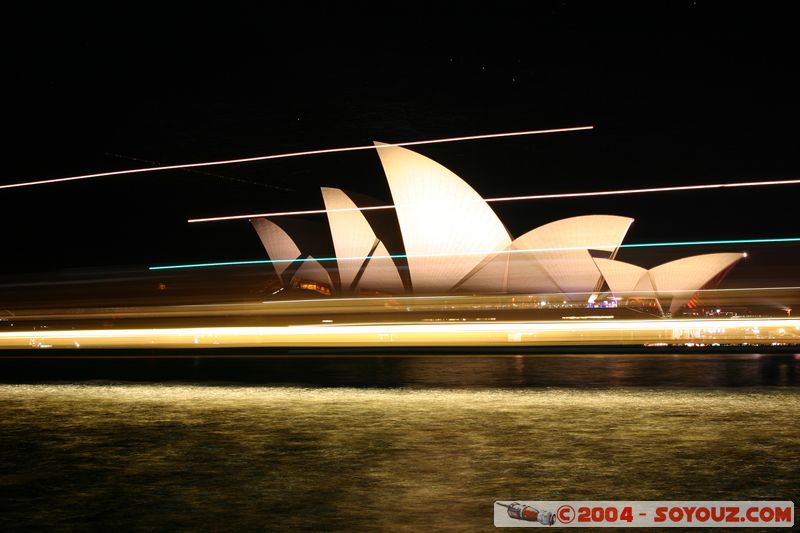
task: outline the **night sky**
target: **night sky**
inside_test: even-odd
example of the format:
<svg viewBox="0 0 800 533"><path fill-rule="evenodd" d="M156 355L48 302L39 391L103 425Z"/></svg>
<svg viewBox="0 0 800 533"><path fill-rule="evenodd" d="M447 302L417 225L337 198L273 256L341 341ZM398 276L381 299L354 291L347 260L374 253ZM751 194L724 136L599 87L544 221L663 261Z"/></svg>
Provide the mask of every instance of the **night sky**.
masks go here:
<svg viewBox="0 0 800 533"><path fill-rule="evenodd" d="M753 8L732 11L700 2L672 2L648 11L610 2L591 9L566 2L538 2L535 7L492 10L461 4L440 8L365 3L350 11L335 7L277 11L271 3L248 9L207 9L193 3L162 2L152 7L33 7L5 14L5 143L1 184L100 171L271 154L291 151L544 128L595 125L593 132L425 146L416 149L453 170L485 197L495 196L790 178L800 177L797 39L790 14ZM319 185L340 187L391 200L376 153L360 152L203 169L203 173L173 171L0 191L3 242L0 266L4 282L32 272L48 273L85 268L142 268L155 264L265 258L258 239L247 221L188 225L186 218L322 206ZM598 213L627 215L637 219L625 242L800 236L797 210L798 186L755 189L496 204L494 208L514 236L561 217ZM747 249L760 269L773 262L784 278L797 278L798 247L736 246L702 250L685 248L619 256L646 266L693 253Z"/></svg>

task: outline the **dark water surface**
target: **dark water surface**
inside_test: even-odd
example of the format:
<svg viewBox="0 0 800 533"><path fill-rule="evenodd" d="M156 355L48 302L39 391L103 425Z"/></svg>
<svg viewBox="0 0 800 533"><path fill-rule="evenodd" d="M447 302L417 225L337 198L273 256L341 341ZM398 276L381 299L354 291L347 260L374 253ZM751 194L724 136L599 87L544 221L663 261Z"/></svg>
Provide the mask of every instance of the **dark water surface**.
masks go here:
<svg viewBox="0 0 800 533"><path fill-rule="evenodd" d="M303 359L0 359L0 453L1 529L273 530L278 531L491 531L494 499L759 499L796 500L800 492L800 357L794 356L621 356L311 358Z"/></svg>

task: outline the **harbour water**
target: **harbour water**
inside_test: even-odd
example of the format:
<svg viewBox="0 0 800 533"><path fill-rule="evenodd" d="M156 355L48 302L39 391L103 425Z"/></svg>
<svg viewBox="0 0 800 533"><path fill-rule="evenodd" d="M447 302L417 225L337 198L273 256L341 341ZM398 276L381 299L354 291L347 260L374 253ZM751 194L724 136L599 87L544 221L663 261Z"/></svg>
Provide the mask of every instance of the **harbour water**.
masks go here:
<svg viewBox="0 0 800 533"><path fill-rule="evenodd" d="M677 500L797 499L800 489L800 356L588 356L239 359L0 360L0 485L3 491L0 530L62 529L353 531L491 531L494 500L606 499Z"/></svg>

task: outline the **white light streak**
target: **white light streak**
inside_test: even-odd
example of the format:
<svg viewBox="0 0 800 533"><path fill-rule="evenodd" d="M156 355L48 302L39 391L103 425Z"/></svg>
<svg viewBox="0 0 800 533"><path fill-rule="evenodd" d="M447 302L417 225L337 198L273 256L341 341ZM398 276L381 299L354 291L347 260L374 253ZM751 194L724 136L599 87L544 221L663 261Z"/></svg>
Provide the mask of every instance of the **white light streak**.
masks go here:
<svg viewBox="0 0 800 533"><path fill-rule="evenodd" d="M571 193L563 193L513 196L489 198L483 200L488 203L567 198L572 198L638 194L700 190L785 185L795 185L800 184L800 179L790 179L786 180L756 181L663 187L651 188L625 189ZM394 209L395 204L386 205L328 210L324 209L278 212L257 213L189 219L189 223L215 222L267 217L274 217L317 214L345 211L364 211ZM385 145L389 146L400 146L398 145Z"/></svg>
<svg viewBox="0 0 800 533"><path fill-rule="evenodd" d="M782 185L800 184L800 179L785 180L757 181L726 183L651 188L629 189L575 193L560 193L554 194L502 197L487 199L486 202L501 202L525 200L567 198L635 194L647 193L698 190L724 188L729 188Z"/></svg>
<svg viewBox="0 0 800 533"><path fill-rule="evenodd" d="M169 165L97 173L66 177L0 185L0 189L14 188L49 184L103 177L147 173L161 171L187 169L245 163L306 156L378 149L388 147L414 146L431 144L521 136L556 133L560 133L592 130L594 126L573 127L490 134L454 137L436 139L385 144L381 146L369 145L312 150L235 159L196 163Z"/></svg>

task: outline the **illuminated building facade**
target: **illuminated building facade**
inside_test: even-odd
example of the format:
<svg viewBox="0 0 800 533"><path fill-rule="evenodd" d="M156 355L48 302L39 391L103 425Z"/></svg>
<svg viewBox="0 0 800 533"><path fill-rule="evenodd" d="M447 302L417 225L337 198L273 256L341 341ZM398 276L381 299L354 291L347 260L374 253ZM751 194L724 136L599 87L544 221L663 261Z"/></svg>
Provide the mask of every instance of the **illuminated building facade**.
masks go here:
<svg viewBox="0 0 800 533"><path fill-rule="evenodd" d="M600 293L609 293L615 302L623 300L674 312L687 304L698 290L714 286L745 255L736 253L707 254L679 259L648 270L614 259L633 219L614 215L587 215L558 220L533 229L514 239L486 201L466 182L441 164L406 148L375 143L393 199L394 211L368 209L375 204L361 195L325 187L321 190L327 216L327 229L315 231L330 240L327 253L303 243L283 219L250 219L283 285L313 289L323 294L443 294L459 292L490 294L556 294L565 301L593 303Z"/></svg>

